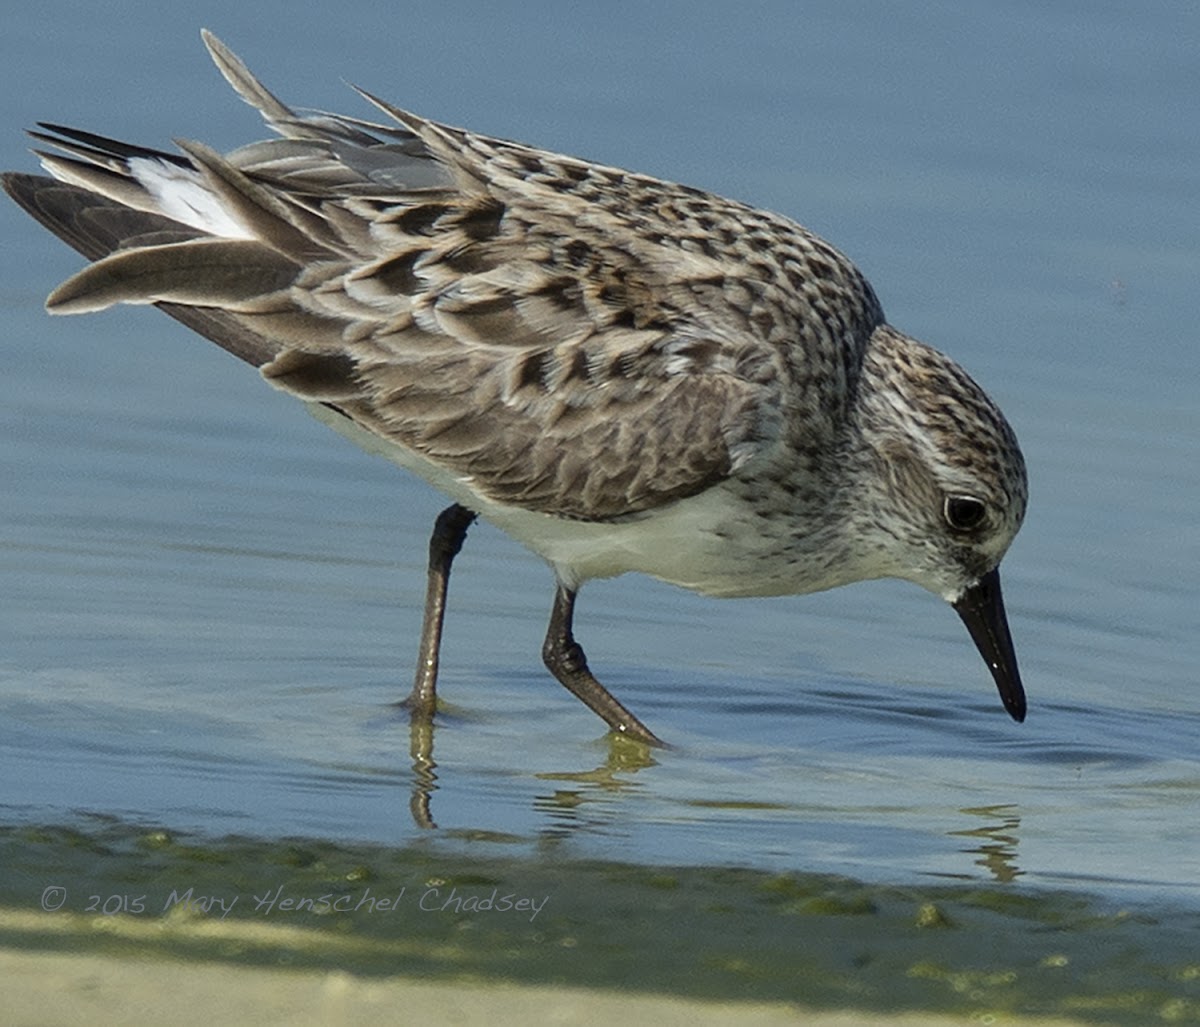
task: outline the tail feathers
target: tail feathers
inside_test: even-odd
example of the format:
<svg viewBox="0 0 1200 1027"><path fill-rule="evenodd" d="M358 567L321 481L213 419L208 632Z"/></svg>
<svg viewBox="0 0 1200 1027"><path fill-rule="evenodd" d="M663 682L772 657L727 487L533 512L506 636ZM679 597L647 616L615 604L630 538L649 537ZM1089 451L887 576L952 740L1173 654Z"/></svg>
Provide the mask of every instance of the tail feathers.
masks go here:
<svg viewBox="0 0 1200 1027"><path fill-rule="evenodd" d="M114 172L123 173L129 160L135 158L148 158L186 168L190 167L189 161L179 155L151 148L131 144L86 131L48 122L38 122L40 131L29 131L32 137L94 164L107 167Z"/></svg>
<svg viewBox="0 0 1200 1027"><path fill-rule="evenodd" d="M89 260L98 261L124 249L180 243L200 237L203 233L159 215L131 209L105 196L44 176L7 172L0 177L4 190L33 218ZM254 330L251 321L212 307L192 307L160 300L153 305L240 359L258 368L271 361L279 354L282 343Z"/></svg>
<svg viewBox="0 0 1200 1027"><path fill-rule="evenodd" d="M98 193L125 206L164 217L207 234L235 238L246 238L250 233L222 203L203 170L185 156L130 144L88 132L48 123L39 123L40 130L29 133L35 140L54 148L34 150L44 168L60 181Z"/></svg>
<svg viewBox="0 0 1200 1027"><path fill-rule="evenodd" d="M89 260L98 260L120 249L180 242L200 237L204 233L159 214L134 208L121 201L82 186L39 175L10 172L2 175L3 188L29 215Z"/></svg>
<svg viewBox="0 0 1200 1027"><path fill-rule="evenodd" d="M4 188L14 200L36 220L93 262L58 287L47 300L47 308L56 313L82 313L103 309L119 302L141 304L165 302L226 308L234 312L259 311L281 305L270 297L292 283L299 271L298 263L257 240L215 238L156 213L132 208L121 201L82 186L41 176L9 173L3 175Z"/></svg>
<svg viewBox="0 0 1200 1027"><path fill-rule="evenodd" d="M61 314L97 310L118 302L153 304L248 362L262 368L286 349L331 353L388 317L400 324L412 311L409 289L422 285L411 271L422 254L451 255L480 243L481 233L495 230L502 206L488 196L483 170L461 131L430 123L368 96L395 124L383 125L325 114L296 113L266 89L226 47L206 32L205 42L226 80L285 138L253 143L224 156L199 143L179 142L179 155L48 122L31 134L46 148L37 152L50 177L13 173L3 175L3 188L37 221L94 263L59 287L49 298L48 306ZM285 368L291 379L313 380L315 392L326 394L341 368L325 364L318 369ZM442 238L435 247L428 242L436 226Z"/></svg>
<svg viewBox="0 0 1200 1027"><path fill-rule="evenodd" d="M44 168L60 181L98 193L125 206L208 230L215 226L196 223L198 211L208 211L209 218L223 224L227 231L237 233L238 229L228 218L215 217L202 192L202 180L187 158L150 148L133 145L85 131L42 121L30 136L60 152L43 149L34 150ZM175 202L164 203L163 185L173 181L173 192L178 194ZM144 170L141 176L134 171L134 164L139 162ZM147 183L158 183L158 188L152 190Z"/></svg>

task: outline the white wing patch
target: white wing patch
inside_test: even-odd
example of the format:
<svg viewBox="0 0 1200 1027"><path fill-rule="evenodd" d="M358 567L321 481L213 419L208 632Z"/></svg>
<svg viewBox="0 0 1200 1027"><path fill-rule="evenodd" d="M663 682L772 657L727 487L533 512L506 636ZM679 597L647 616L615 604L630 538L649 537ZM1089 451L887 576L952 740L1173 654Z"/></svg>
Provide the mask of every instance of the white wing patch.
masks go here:
<svg viewBox="0 0 1200 1027"><path fill-rule="evenodd" d="M254 239L254 235L224 208L219 198L208 188L201 173L197 171L147 157L135 157L128 160L129 171L137 181L155 200L160 213L171 219L218 237L233 239Z"/></svg>

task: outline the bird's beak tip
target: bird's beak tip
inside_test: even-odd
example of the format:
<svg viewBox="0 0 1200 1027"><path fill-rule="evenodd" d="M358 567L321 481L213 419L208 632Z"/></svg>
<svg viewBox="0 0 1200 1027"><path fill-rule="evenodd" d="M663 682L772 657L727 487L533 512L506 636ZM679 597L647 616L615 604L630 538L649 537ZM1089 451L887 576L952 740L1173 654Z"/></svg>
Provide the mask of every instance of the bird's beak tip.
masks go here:
<svg viewBox="0 0 1200 1027"><path fill-rule="evenodd" d="M953 604L992 673L1004 707L1016 723L1024 722L1026 714L1026 699L1017 664L1015 652L1007 620L1001 589L998 569L993 569L965 591Z"/></svg>

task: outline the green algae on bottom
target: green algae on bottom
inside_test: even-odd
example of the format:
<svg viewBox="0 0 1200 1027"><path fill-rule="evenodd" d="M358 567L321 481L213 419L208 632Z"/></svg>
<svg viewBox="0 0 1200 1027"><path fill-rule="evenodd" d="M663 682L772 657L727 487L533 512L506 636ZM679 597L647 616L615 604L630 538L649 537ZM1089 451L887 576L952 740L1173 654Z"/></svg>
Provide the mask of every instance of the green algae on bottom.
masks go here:
<svg viewBox="0 0 1200 1027"><path fill-rule="evenodd" d="M821 874L767 872L742 868L664 867L550 857L497 858L423 844L399 848L342 845L317 840L204 839L112 822L91 828L0 827L0 943L10 947L208 960L250 966L340 970L360 975L505 981L631 990L699 998L794 1002L807 1007L939 1012L984 1017L1005 1015L1086 1016L1098 1023L1200 1022L1200 916L1181 912L1114 909L1075 893L1036 892L1012 886L888 886Z"/></svg>

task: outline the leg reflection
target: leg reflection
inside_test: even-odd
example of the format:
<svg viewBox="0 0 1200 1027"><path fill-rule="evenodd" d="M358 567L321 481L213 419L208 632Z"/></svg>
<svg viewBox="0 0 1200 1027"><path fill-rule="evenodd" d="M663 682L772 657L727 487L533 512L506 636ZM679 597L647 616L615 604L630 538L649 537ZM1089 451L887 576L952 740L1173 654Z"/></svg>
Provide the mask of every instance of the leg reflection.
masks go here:
<svg viewBox="0 0 1200 1027"><path fill-rule="evenodd" d="M982 840L977 846L961 851L979 856L975 863L989 872L994 880L1001 883L1008 883L1023 875L1017 864L1018 829L1021 823L1017 805L1003 804L991 806L961 809L962 814L985 818L993 822L981 827L951 832L951 836Z"/></svg>
<svg viewBox="0 0 1200 1027"><path fill-rule="evenodd" d="M437 786L436 764L433 759L433 741L434 727L431 719L414 711L410 719L410 756L412 760L413 780L410 801L410 812L416 826L423 829L433 829L437 826L431 813L431 797Z"/></svg>

